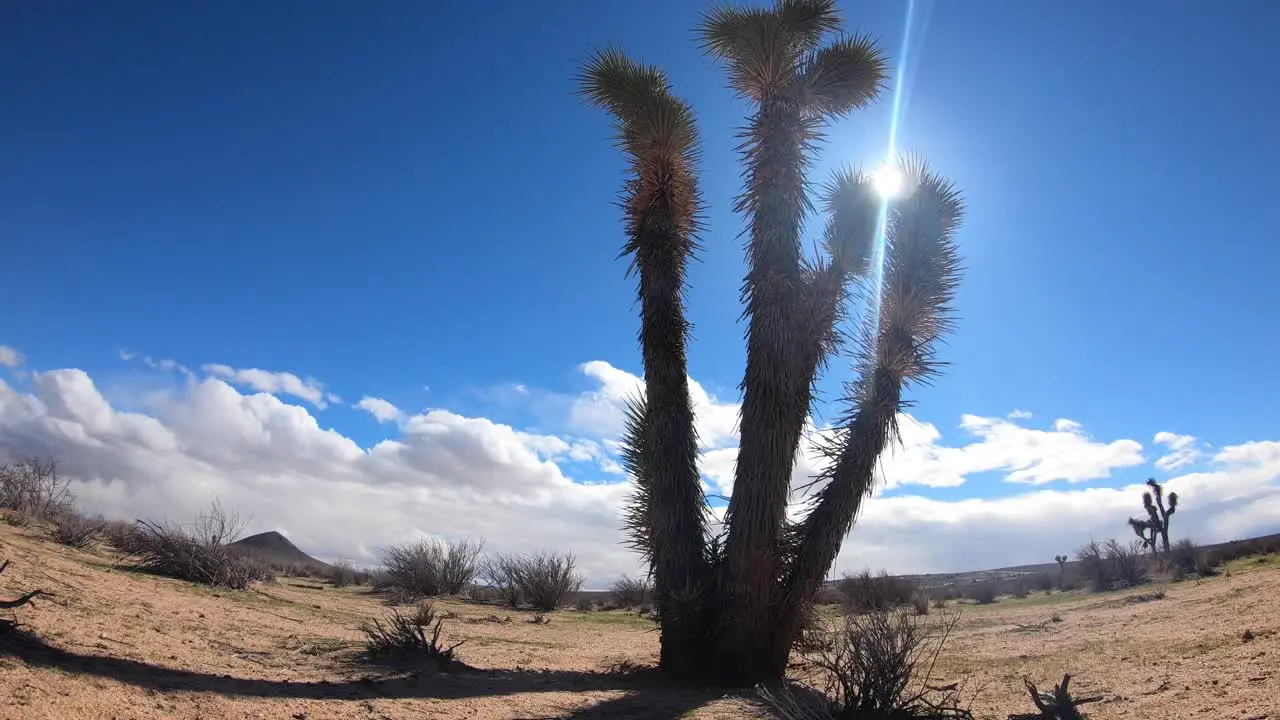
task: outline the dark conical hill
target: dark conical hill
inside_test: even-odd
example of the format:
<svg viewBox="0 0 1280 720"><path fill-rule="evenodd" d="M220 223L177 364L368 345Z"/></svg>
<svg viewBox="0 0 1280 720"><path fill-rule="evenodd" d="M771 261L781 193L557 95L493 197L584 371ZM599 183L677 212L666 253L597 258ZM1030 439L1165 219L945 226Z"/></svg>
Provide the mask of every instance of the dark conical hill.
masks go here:
<svg viewBox="0 0 1280 720"><path fill-rule="evenodd" d="M316 568L322 570L330 568L328 564L318 560L305 553L280 533L275 531L268 531L241 539L229 546L261 558L274 566L284 568L301 565Z"/></svg>

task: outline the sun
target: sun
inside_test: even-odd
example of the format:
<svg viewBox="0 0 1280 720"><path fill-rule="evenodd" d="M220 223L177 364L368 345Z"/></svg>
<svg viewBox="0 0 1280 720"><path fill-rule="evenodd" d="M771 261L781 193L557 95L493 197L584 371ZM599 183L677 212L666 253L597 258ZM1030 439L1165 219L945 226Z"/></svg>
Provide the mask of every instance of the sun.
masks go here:
<svg viewBox="0 0 1280 720"><path fill-rule="evenodd" d="M904 185L904 178L900 169L894 165L884 164L871 171L871 179L874 189L882 198L887 199L895 197L901 193Z"/></svg>

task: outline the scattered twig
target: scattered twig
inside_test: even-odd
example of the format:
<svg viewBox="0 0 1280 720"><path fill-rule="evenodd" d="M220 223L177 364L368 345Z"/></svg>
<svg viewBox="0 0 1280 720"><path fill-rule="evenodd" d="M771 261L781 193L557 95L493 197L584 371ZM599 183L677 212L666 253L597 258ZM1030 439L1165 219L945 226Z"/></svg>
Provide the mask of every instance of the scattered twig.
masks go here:
<svg viewBox="0 0 1280 720"><path fill-rule="evenodd" d="M29 592L14 600L0 600L0 609L13 609L24 606L36 597L42 595L49 595L43 591L39 589ZM10 561L6 560L0 564L0 573L3 573L6 568L10 565Z"/></svg>

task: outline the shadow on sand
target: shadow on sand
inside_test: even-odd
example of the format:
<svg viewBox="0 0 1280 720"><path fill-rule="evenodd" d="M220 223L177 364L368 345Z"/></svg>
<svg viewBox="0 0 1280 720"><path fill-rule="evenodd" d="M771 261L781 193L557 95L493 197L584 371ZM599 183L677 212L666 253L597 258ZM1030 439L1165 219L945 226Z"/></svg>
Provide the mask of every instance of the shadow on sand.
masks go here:
<svg viewBox="0 0 1280 720"><path fill-rule="evenodd" d="M162 692L201 692L241 698L273 698L318 700L403 699L462 699L545 692L624 691L622 696L557 715L540 716L547 719L584 720L595 718L678 718L725 694L724 690L677 686L662 680L653 672L614 673L554 670L489 670L460 665L443 670L403 668L397 676L338 681L293 682L282 680L237 677L172 668L130 659L77 653L52 646L34 634L7 622L0 624L0 657L14 657L31 667L53 669L75 675L105 678L140 688Z"/></svg>

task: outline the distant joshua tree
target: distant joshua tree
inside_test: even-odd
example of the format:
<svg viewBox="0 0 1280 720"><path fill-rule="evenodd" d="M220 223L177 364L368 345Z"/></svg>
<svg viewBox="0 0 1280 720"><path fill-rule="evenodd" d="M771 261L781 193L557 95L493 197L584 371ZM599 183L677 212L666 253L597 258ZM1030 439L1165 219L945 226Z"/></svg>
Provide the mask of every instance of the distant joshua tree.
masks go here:
<svg viewBox="0 0 1280 720"><path fill-rule="evenodd" d="M1062 555L1055 555L1055 562L1059 564L1060 570L1060 578L1065 578L1065 564L1069 558L1064 554Z"/></svg>
<svg viewBox="0 0 1280 720"><path fill-rule="evenodd" d="M1153 478L1149 478L1147 484L1151 489L1143 494L1143 506L1148 515L1147 519L1129 518L1128 523L1142 542L1144 547L1149 548L1154 555L1161 547L1166 554L1170 551L1169 532L1169 522L1177 507L1178 497L1176 492L1169 493L1166 506L1162 486ZM1160 548L1157 547L1157 538L1160 542Z"/></svg>

